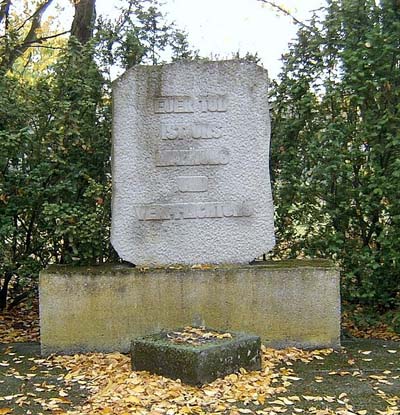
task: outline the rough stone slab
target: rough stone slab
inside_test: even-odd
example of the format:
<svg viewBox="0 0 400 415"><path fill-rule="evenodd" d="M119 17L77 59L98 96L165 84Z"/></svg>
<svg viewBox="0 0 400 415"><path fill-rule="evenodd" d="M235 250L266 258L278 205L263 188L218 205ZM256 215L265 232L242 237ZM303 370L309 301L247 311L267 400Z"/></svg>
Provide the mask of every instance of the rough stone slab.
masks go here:
<svg viewBox="0 0 400 415"><path fill-rule="evenodd" d="M132 343L131 351L132 369L139 371L143 370L175 379L180 379L185 383L196 385L201 385L237 371L241 368L251 371L261 369L261 355L260 351L261 343L260 337L242 333L232 333L232 339L226 339L207 344L197 346L171 343L167 338L167 333L166 332L135 339Z"/></svg>
<svg viewBox="0 0 400 415"><path fill-rule="evenodd" d="M261 337L263 342L274 347L294 346L311 348L340 347L340 309L339 270L328 261L311 261L275 261L253 266L217 266L206 269L194 269L190 267L149 269L130 268L121 266L84 267L52 266L41 272L39 285L40 303L41 345L43 354L100 351L116 351L129 352L132 338L178 327L191 326L206 326L240 332L253 333Z"/></svg>
<svg viewBox="0 0 400 415"><path fill-rule="evenodd" d="M256 64L236 61L177 63L158 66L135 66L113 83L113 159L112 243L121 258L137 265L156 266L174 264L223 263L247 263L274 247L273 206L269 173L269 151L270 129L267 72Z"/></svg>

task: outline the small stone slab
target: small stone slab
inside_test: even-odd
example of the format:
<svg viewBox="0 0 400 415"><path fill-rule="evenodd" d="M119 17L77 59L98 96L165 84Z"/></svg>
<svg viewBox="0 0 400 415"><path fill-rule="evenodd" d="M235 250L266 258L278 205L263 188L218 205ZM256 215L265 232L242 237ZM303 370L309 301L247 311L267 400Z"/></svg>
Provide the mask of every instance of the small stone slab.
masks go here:
<svg viewBox="0 0 400 415"><path fill-rule="evenodd" d="M211 382L216 379L237 371L241 368L251 371L261 369L261 342L260 337L243 333L225 332L201 328L207 333L220 333L219 338L213 338L200 343L176 342L176 333L180 334L181 330L159 333L134 339L131 346L132 369L136 371L147 371L175 379L181 379L185 384L200 385Z"/></svg>

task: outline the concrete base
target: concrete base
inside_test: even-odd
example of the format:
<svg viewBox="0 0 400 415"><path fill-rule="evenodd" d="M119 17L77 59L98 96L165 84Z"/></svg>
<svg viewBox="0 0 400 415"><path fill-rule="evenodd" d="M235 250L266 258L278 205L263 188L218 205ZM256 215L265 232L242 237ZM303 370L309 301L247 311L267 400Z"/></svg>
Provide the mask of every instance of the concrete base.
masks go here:
<svg viewBox="0 0 400 415"><path fill-rule="evenodd" d="M249 371L261 370L261 343L259 337L242 333L230 333L232 337L228 339L220 339L197 345L182 343L177 344L170 341L167 331L156 334L137 338L132 342L131 353L132 369L138 371L143 370L169 377L173 379L181 379L185 384L200 385L211 382L216 379L238 371L243 368Z"/></svg>
<svg viewBox="0 0 400 415"><path fill-rule="evenodd" d="M93 267L51 266L40 273L40 301L41 349L43 356L52 353L69 353L95 351L117 351L128 352L133 338L188 325L207 326L217 329L252 333L260 336L265 344L275 347L297 346L307 348L340 347L340 309L339 270L328 261L316 260L272 261L258 265L193 267L177 266L159 269L138 269L118 265Z"/></svg>

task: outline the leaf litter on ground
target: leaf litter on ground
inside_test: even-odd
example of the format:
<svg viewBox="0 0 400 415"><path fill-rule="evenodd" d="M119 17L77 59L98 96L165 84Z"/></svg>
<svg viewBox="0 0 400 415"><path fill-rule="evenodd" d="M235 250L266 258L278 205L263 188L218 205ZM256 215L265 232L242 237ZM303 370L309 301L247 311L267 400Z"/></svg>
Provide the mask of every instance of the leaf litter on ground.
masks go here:
<svg viewBox="0 0 400 415"><path fill-rule="evenodd" d="M132 372L130 358L120 353L102 354L98 353L70 356L54 356L51 360L53 364L66 367L68 372L63 379L67 382L82 382L90 393L90 396L85 404L66 413L71 415L102 414L141 414L145 415L204 414L208 413L237 415L244 414L254 414L261 415L287 412L287 408L295 408L296 404L304 398L297 396L280 397L277 395L286 393L292 383L301 380L286 363L292 361L310 362L317 359L321 359L332 353L331 349L308 351L291 348L283 350L276 350L262 347L262 370L251 372L242 369L237 373L231 374L201 387L190 386L175 380L145 372Z"/></svg>

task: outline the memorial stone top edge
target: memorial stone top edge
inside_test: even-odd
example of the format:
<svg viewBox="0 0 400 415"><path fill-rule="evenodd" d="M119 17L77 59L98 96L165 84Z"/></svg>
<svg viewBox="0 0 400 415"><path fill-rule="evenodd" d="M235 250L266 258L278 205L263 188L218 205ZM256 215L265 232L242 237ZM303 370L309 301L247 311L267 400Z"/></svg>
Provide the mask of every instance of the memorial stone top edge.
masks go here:
<svg viewBox="0 0 400 415"><path fill-rule="evenodd" d="M122 74L112 81L112 87L113 89L117 88L119 83L123 81L126 78L137 72L142 71L160 71L164 68L171 68L180 66L184 65L201 66L210 66L208 65L222 66L235 65L253 67L255 68L264 74L267 79L268 77L268 70L262 66L254 62L250 62L245 60L239 59L230 59L226 60L220 60L216 61L208 60L184 60L168 63L153 65L149 65L141 64L133 66L129 68Z"/></svg>

